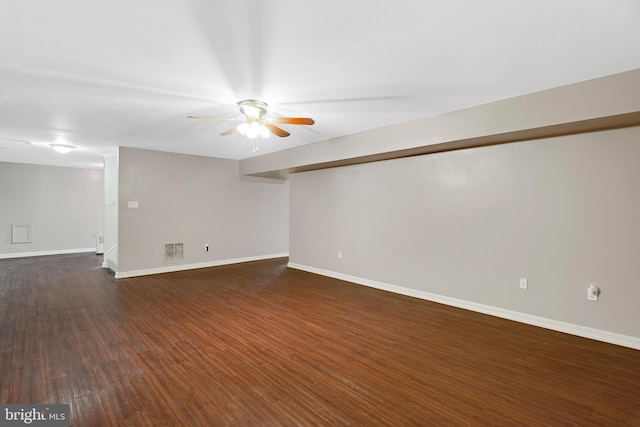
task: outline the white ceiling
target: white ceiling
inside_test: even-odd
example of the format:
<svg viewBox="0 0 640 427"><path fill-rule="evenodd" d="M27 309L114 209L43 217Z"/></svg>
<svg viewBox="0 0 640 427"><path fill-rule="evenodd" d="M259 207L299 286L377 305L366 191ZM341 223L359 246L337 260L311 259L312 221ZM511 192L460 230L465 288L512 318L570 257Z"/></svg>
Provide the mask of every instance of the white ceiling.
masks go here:
<svg viewBox="0 0 640 427"><path fill-rule="evenodd" d="M107 1L65 0L0 0L0 161L100 168L103 154L115 154L117 145L235 159L253 157L251 141L238 135L218 136L235 122L187 120L186 115L238 116L237 101L250 97L268 102L274 116L309 116L316 120L314 127L283 125L292 135L286 139L273 136L260 142L262 154L593 78L640 67L640 0L350 0L113 0ZM79 148L63 156L48 146L59 138Z"/></svg>

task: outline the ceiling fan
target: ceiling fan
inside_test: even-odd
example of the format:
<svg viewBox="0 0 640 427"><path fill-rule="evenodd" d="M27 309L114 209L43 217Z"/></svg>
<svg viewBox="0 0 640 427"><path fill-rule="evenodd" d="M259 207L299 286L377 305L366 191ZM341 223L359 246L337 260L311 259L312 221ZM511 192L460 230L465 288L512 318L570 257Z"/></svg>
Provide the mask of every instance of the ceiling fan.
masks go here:
<svg viewBox="0 0 640 427"><path fill-rule="evenodd" d="M238 118L225 118L202 116L187 116L188 118L218 120L241 120L242 123L223 132L219 135L225 136L233 134L237 132L244 136L251 138L262 137L266 137L271 133L279 137L288 137L290 133L272 123L298 125L312 125L316 122L312 118L296 117L271 117L267 116L268 110L268 105L264 102L256 100L244 100L237 103L240 107L240 111L244 117Z"/></svg>

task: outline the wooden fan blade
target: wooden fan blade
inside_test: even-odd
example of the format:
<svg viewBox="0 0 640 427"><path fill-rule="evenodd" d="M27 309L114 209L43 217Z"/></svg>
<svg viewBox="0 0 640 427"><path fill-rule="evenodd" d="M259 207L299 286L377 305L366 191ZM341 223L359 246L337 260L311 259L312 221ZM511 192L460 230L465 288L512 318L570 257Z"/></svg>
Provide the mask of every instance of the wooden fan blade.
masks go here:
<svg viewBox="0 0 640 427"><path fill-rule="evenodd" d="M312 125L316 122L311 118L297 117L281 117L277 118L273 118L272 120L277 123L287 124L300 125Z"/></svg>
<svg viewBox="0 0 640 427"><path fill-rule="evenodd" d="M233 127L225 131L220 134L221 136L225 136L230 135L236 132L236 127Z"/></svg>
<svg viewBox="0 0 640 427"><path fill-rule="evenodd" d="M265 123L264 126L272 133L277 136L282 137L287 137L291 134L290 133L284 130L269 123Z"/></svg>
<svg viewBox="0 0 640 427"><path fill-rule="evenodd" d="M229 118L217 117L203 116L199 116L189 115L191 116L187 116L187 118L195 119L199 119L218 120L240 120L242 119L234 118Z"/></svg>

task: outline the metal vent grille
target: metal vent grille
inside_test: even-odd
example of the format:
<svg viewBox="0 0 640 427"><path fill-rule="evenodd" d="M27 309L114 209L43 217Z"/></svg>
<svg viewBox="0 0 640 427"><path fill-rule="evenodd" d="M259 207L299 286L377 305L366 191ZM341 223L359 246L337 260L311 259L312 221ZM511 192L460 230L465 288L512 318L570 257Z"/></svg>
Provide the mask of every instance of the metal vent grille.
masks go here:
<svg viewBox="0 0 640 427"><path fill-rule="evenodd" d="M103 254L104 252L104 235L101 233L96 235L96 254Z"/></svg>
<svg viewBox="0 0 640 427"><path fill-rule="evenodd" d="M173 243L169 244L165 244L164 257L164 262L167 263L179 262L183 260L183 243Z"/></svg>

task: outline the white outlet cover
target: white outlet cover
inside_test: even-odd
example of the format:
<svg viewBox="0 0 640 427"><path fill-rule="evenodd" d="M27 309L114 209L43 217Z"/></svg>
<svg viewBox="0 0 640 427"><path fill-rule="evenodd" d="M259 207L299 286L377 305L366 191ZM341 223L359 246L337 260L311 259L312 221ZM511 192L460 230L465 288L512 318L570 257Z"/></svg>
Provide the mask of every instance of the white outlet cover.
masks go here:
<svg viewBox="0 0 640 427"><path fill-rule="evenodd" d="M520 281L520 289L528 289L528 279L524 278L521 278Z"/></svg>

